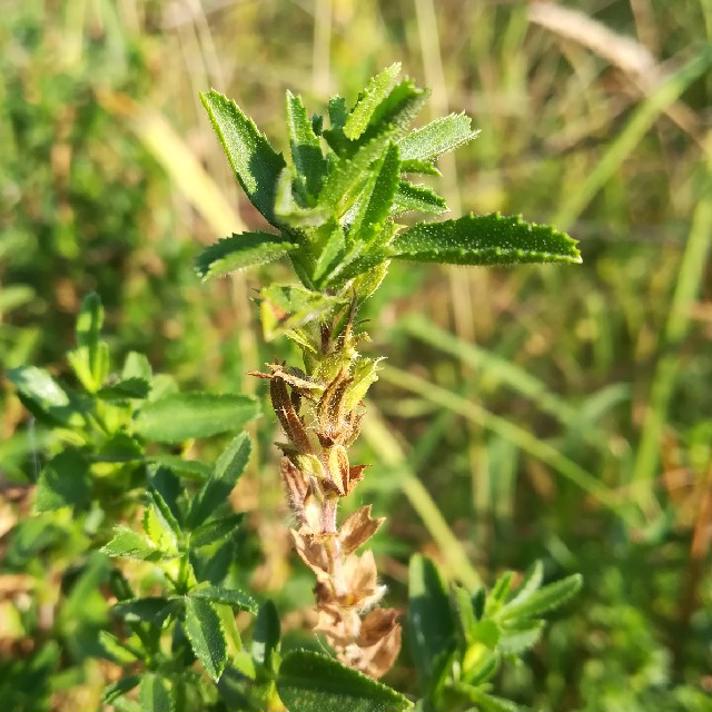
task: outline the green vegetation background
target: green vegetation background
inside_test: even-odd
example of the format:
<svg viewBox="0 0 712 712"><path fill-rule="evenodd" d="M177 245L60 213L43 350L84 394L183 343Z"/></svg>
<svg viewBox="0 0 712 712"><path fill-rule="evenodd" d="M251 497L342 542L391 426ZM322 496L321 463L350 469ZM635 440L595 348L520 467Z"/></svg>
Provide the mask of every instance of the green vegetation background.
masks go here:
<svg viewBox="0 0 712 712"><path fill-rule="evenodd" d="M197 251L220 235L261 224L234 184L197 98L210 85L236 98L278 145L285 88L301 93L313 111L335 90L352 95L372 73L395 60L433 91L426 115L465 110L481 137L442 163L442 186L454 213L503 211L557 224L581 240L584 266L434 270L400 263L369 308L373 352L389 357L374 394L361 453L372 474L356 497L390 518L376 544L393 603L404 603L407 557L414 551L427 551L457 577L490 581L505 567L520 570L541 556L551 576L581 570L585 591L553 625L533 657L533 673L515 670L500 681L502 690L540 710L695 712L712 709L712 575L709 567L712 512L712 124L712 75L708 69L690 77L678 68L704 53L712 38L711 0L580 0L566 5L581 14L562 18L546 3L449 0L265 0L257 1L28 0L0 3L0 367L33 363L61 372L79 302L92 289L102 294L115 354L145 350L158 370L174 374L182 384L218 391L263 392L245 373L276 355L259 337L253 300L256 274L200 285L191 265ZM237 496L251 518L255 589L276 597L288 626L299 629L310 601L310 581L289 556L270 418L263 418L255 431L262 448ZM0 522L18 517L17 493L32 482L45 442L3 380L0 425ZM0 591L0 656L15 654L24 632L13 602ZM407 691L410 665L406 656L389 681ZM588 18L616 35L597 43ZM0 579L21 565L5 556ZM473 568L458 567L465 555Z"/></svg>

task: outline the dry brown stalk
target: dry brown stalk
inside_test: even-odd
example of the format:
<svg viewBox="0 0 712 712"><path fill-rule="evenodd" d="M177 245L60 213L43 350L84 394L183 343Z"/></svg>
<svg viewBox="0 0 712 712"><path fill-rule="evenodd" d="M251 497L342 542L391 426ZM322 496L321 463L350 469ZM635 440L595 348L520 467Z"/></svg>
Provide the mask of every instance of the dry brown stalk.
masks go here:
<svg viewBox="0 0 712 712"><path fill-rule="evenodd" d="M345 338L338 340L334 351L322 355L322 363L332 363L332 369L316 368L311 376L279 364L269 364L269 372L252 374L270 380L270 394L274 410L289 441L282 444L281 474L290 508L297 524L290 532L298 555L316 576L317 631L323 634L342 662L377 679L391 668L400 650L401 634L397 610L378 607L387 587L379 584L373 551L367 550L360 554L356 551L373 536L385 519L372 517L370 505L362 507L338 524L339 500L349 495L364 475L365 465L350 465L348 449L358 436L364 411L362 399L366 388L375 378L375 362L357 357L348 326Z"/></svg>

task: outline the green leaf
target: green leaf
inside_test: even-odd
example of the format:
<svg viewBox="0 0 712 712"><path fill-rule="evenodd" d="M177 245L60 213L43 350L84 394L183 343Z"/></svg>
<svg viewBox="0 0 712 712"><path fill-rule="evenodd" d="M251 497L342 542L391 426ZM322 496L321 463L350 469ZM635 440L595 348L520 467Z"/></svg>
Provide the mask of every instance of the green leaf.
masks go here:
<svg viewBox="0 0 712 712"><path fill-rule="evenodd" d="M288 709L294 712L374 712L400 712L412 708L412 703L398 692L352 669L346 667L334 659L318 653L304 650L298 650L288 654L281 665L277 682L277 687L280 697Z"/></svg>
<svg viewBox="0 0 712 712"><path fill-rule="evenodd" d="M250 397L241 395L222 395L202 393L187 393L183 394L171 394L145 405L140 412L135 422L136 431L146 440L167 443L177 443L193 438L200 438L241 429L246 423L259 416L259 406L256 400Z"/></svg>
<svg viewBox="0 0 712 712"><path fill-rule="evenodd" d="M214 603L225 604L232 607L247 611L254 615L258 613L258 607L257 603L253 597L245 592L238 589L230 589L219 586L206 586L199 588L195 588L190 591L189 596Z"/></svg>
<svg viewBox="0 0 712 712"><path fill-rule="evenodd" d="M216 681L220 678L227 661L227 646L220 623L219 616L208 601L192 597L185 597L185 630L194 652L210 676Z"/></svg>
<svg viewBox="0 0 712 712"><path fill-rule="evenodd" d="M149 455L147 459L149 462L164 466L184 477L187 479L203 483L210 475L212 471L209 466L197 460L185 460L178 456L161 454Z"/></svg>
<svg viewBox="0 0 712 712"><path fill-rule="evenodd" d="M425 557L417 554L411 557L409 568L409 603L407 621L408 640L413 658L421 679L425 680L429 678L434 668L434 661L445 652L452 648L455 642L455 630L451 613L450 601L441 575L434 563Z"/></svg>
<svg viewBox="0 0 712 712"><path fill-rule="evenodd" d="M252 637L251 652L253 659L259 664L271 671L275 666L275 659L280 640L280 622L278 612L272 600L267 600L260 607L255 624Z"/></svg>
<svg viewBox="0 0 712 712"><path fill-rule="evenodd" d="M160 625L166 617L176 611L176 601L171 601L162 597L145 597L143 598L135 598L123 600L114 605L112 612L123 619L128 622L135 623L139 622Z"/></svg>
<svg viewBox="0 0 712 712"><path fill-rule="evenodd" d="M514 623L504 628L500 629L501 635L498 648L505 654L510 655L519 655L534 646L540 638L545 624L543 620L534 620Z"/></svg>
<svg viewBox="0 0 712 712"><path fill-rule="evenodd" d="M470 701L477 705L476 709L482 712L521 712L521 708L515 703L505 699L491 695L480 688L465 684L456 683L453 688L461 693Z"/></svg>
<svg viewBox="0 0 712 712"><path fill-rule="evenodd" d="M132 351L127 354L123 367L121 375L122 380L140 379L150 384L153 376L151 365L147 357L141 353Z"/></svg>
<svg viewBox="0 0 712 712"><path fill-rule="evenodd" d="M184 520L184 511L179 499L184 490L179 478L169 467L157 467L149 474L149 481L151 498L162 514L177 537L182 538L182 524Z"/></svg>
<svg viewBox="0 0 712 712"><path fill-rule="evenodd" d="M298 245L279 236L261 232L247 232L222 239L203 250L197 258L195 263L197 275L204 281L213 277L224 275L230 272L269 263L287 255L289 251L296 249Z"/></svg>
<svg viewBox="0 0 712 712"><path fill-rule="evenodd" d="M519 216L505 217L496 213L484 216L471 215L444 222L417 225L398 234L391 244L393 255L400 258L419 261L471 265L504 264L543 262L581 263L581 258L574 239L552 227L525 222Z"/></svg>
<svg viewBox="0 0 712 712"><path fill-rule="evenodd" d="M274 206L276 186L279 175L285 164L282 156L274 151L266 137L257 128L253 121L240 110L236 103L214 90L201 94L201 100L209 115L214 128L219 138L238 181L252 203L268 221L274 223Z"/></svg>
<svg viewBox="0 0 712 712"><path fill-rule="evenodd" d="M102 696L102 702L108 705L112 704L117 698L125 694L134 688L140 683L141 679L138 675L128 675L130 676L125 676L105 687Z"/></svg>
<svg viewBox="0 0 712 712"><path fill-rule="evenodd" d="M318 256L315 261L312 275L315 282L318 286L321 278L329 275L327 274L337 261L339 256L344 249L346 241L344 232L342 227L337 221L330 221L314 232L314 251Z"/></svg>
<svg viewBox="0 0 712 712"><path fill-rule="evenodd" d="M68 359L83 386L91 392L97 391L109 373L109 358L108 345L100 341L100 334L104 319L104 312L99 295L92 293L84 298L77 320L75 329L77 344L77 348L68 354Z"/></svg>
<svg viewBox="0 0 712 712"><path fill-rule="evenodd" d="M251 444L247 433L240 433L231 442L217 460L214 471L193 500L188 520L192 528L200 524L221 505L226 503L229 495L245 468L251 452Z"/></svg>
<svg viewBox="0 0 712 712"><path fill-rule="evenodd" d="M111 540L101 548L102 552L111 557L118 557L154 561L164 558L163 552L159 550L148 540L142 535L123 525L115 527L113 536Z"/></svg>
<svg viewBox="0 0 712 712"><path fill-rule="evenodd" d="M335 128L342 128L345 124L349 114L346 102L343 96L335 95L328 100L328 113L331 126Z"/></svg>
<svg viewBox="0 0 712 712"><path fill-rule="evenodd" d="M336 157L332 154L329 154L327 175L318 201L320 206L331 211L335 217L340 217L353 205L370 174L370 167L373 162L378 159L388 150L390 133L386 131L365 143L351 156Z"/></svg>
<svg viewBox="0 0 712 712"><path fill-rule="evenodd" d="M139 698L142 712L173 712L174 708L174 703L171 692L166 683L158 674L147 673L142 676L140 687Z"/></svg>
<svg viewBox="0 0 712 712"><path fill-rule="evenodd" d="M81 565L80 574L74 579L68 592L63 589L63 597L56 628L67 634L71 631L76 631L78 625L84 622L94 626L97 620L103 620L107 607L106 601L99 588L108 583L111 570L110 562L99 551L93 551L86 557L86 563Z"/></svg>
<svg viewBox="0 0 712 712"><path fill-rule="evenodd" d="M581 589L583 580L581 574L575 574L550 584L536 591L524 600L520 602L506 604L499 612L498 617L502 620L519 620L538 617L543 613L559 607L575 595Z"/></svg>
<svg viewBox="0 0 712 712"><path fill-rule="evenodd" d="M451 597L453 613L457 624L457 630L459 634L459 638L463 646L466 647L479 640L478 631L478 623L476 619L472 600L468 591L463 587L456 584L451 585ZM486 638L487 632L483 631Z"/></svg>
<svg viewBox="0 0 712 712"><path fill-rule="evenodd" d="M390 144L385 153L374 165L365 187L360 195L353 222L348 233L348 239L350 243L370 242L381 233L383 226L389 215L399 181L399 164L398 149L395 144Z"/></svg>
<svg viewBox="0 0 712 712"><path fill-rule="evenodd" d="M471 131L471 118L461 113L438 118L421 128L414 130L402 139L399 144L402 160L429 161L444 153L452 150L477 137L480 131Z"/></svg>
<svg viewBox="0 0 712 712"><path fill-rule="evenodd" d="M304 178L306 190L309 196L315 198L320 191L325 171L326 164L323 156L319 139L315 133L301 98L287 91L286 96L286 104L292 160L299 175Z"/></svg>
<svg viewBox="0 0 712 712"><path fill-rule="evenodd" d="M7 377L17 390L21 400L32 414L39 419L52 424L66 425L78 419L74 415L69 396L46 370L30 366L24 366L8 370Z"/></svg>
<svg viewBox="0 0 712 712"><path fill-rule="evenodd" d="M409 79L405 79L394 87L388 95L378 106L374 112L367 130L360 139L361 143L384 133L401 135L420 110L427 97L428 92L419 88Z"/></svg>
<svg viewBox="0 0 712 712"><path fill-rule="evenodd" d="M149 491L147 495L149 501L144 510L143 527L146 534L155 547L165 555L171 554L175 555L178 551L178 544L180 533L180 528L168 506L158 493Z"/></svg>
<svg viewBox="0 0 712 712"><path fill-rule="evenodd" d="M480 685L491 679L498 671L501 661L501 655L500 650L484 652L475 648L478 658L477 662L469 670L463 671L463 681L471 685Z"/></svg>
<svg viewBox="0 0 712 712"><path fill-rule="evenodd" d="M67 449L57 455L45 465L40 474L37 485L35 504L35 511L40 512L50 511L68 506L80 508L88 506L91 496L91 481L88 463L79 451L72 449Z"/></svg>
<svg viewBox="0 0 712 712"><path fill-rule="evenodd" d="M244 518L244 513L234 513L226 516L215 519L210 519L196 528L191 534L190 539L191 547L199 548L220 541L233 534Z"/></svg>
<svg viewBox="0 0 712 712"><path fill-rule="evenodd" d="M444 198L439 195L427 186L421 185L417 185L405 180L400 180L398 186L394 200L394 208L393 213L398 214L414 211L423 212L428 214L437 215L441 214L448 209Z"/></svg>
<svg viewBox="0 0 712 712"><path fill-rule="evenodd" d="M426 175L434 175L438 176L442 174L435 164L429 161L424 161L412 159L403 159L401 155L401 171L405 173L416 173Z"/></svg>
<svg viewBox="0 0 712 712"><path fill-rule="evenodd" d="M93 351L96 347L99 341L104 320L104 312L100 297L95 293L90 293L83 300L77 320L75 330L77 345L82 347L86 347Z"/></svg>
<svg viewBox="0 0 712 712"><path fill-rule="evenodd" d="M401 69L400 63L396 62L385 69L370 80L359 96L355 105L348 117L343 127L343 131L347 138L354 140L360 137L367 128L378 105L388 96L395 84Z"/></svg>
<svg viewBox="0 0 712 712"><path fill-rule="evenodd" d="M98 389L97 396L105 400L114 401L121 401L133 399L146 399L150 391L150 383L142 378L135 377L131 377L119 381L115 383Z"/></svg>
<svg viewBox="0 0 712 712"><path fill-rule="evenodd" d="M523 603L530 598L533 593L540 588L543 578L543 564L538 560L532 566L517 589L515 595L509 600L507 605L511 606Z"/></svg>
<svg viewBox="0 0 712 712"><path fill-rule="evenodd" d="M299 329L312 322L325 320L334 310L346 304L344 298L310 290L298 286L274 284L260 291L260 316L265 339L271 341L280 336Z"/></svg>
<svg viewBox="0 0 712 712"><path fill-rule="evenodd" d="M99 643L105 656L114 662L120 665L128 665L138 660L140 655L122 642L108 631L103 630L99 632Z"/></svg>

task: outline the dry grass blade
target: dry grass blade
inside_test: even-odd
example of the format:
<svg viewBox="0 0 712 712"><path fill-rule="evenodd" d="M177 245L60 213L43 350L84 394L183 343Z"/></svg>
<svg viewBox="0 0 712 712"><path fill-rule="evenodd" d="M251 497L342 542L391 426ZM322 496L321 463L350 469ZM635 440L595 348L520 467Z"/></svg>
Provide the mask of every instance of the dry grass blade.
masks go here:
<svg viewBox="0 0 712 712"><path fill-rule="evenodd" d="M99 100L106 110L128 121L128 126L166 172L177 189L202 217L212 230L220 234L244 231L245 227L239 215L225 199L221 190L202 166L192 151L173 128L164 115L154 109L140 106L125 94L105 93L99 96Z"/></svg>
<svg viewBox="0 0 712 712"><path fill-rule="evenodd" d="M528 17L531 22L584 46L627 73L648 81L655 78L659 73L656 61L650 51L633 38L615 32L602 23L577 10L571 9L552 2L534 2L529 6Z"/></svg>
<svg viewBox="0 0 712 712"><path fill-rule="evenodd" d="M545 28L558 35L587 48L621 70L633 80L642 95L646 95L655 89L663 80L666 74L662 69L651 52L637 40L614 31L602 23L577 10L567 8L551 2L534 2L529 6L528 17L531 22ZM679 101L663 110L667 115L682 129L698 140L699 120L693 111Z"/></svg>

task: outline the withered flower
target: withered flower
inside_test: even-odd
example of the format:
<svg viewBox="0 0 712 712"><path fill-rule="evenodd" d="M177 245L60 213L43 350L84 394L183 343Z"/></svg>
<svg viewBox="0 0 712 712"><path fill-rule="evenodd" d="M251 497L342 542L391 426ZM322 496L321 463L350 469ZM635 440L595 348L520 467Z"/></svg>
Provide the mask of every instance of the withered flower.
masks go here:
<svg viewBox="0 0 712 712"><path fill-rule="evenodd" d="M350 493L364 475L365 465L350 465L347 449L358 436L364 410L362 400L367 388L375 379L376 362L361 358L356 365L337 363L328 380L320 380L279 364L271 364L269 373L253 374L270 380L270 393L273 407L289 442L279 444L283 452L281 474L289 505L297 523L291 534L297 554L316 576L317 631L323 634L342 662L375 678L383 676L394 663L402 644L398 610L377 607L387 588L379 583L373 551L355 552L376 533L385 519L372 517L370 505L361 507L338 525L337 516L339 500Z"/></svg>

